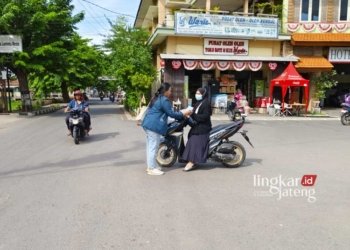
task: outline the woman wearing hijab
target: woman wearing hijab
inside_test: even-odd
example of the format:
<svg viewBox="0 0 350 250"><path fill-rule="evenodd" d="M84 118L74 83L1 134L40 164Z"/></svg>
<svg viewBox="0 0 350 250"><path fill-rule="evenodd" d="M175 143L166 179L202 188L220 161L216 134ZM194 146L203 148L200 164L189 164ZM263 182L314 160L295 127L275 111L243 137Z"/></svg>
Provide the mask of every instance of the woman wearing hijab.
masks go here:
<svg viewBox="0 0 350 250"><path fill-rule="evenodd" d="M191 117L194 122L188 136L188 140L183 154L181 159L188 162L183 171L189 171L193 169L196 164L201 163L205 163L207 159L209 146L209 136L212 126L210 117L212 113L211 110L210 99L209 101L207 90L204 88L197 89L195 97L197 101L193 109Z"/></svg>

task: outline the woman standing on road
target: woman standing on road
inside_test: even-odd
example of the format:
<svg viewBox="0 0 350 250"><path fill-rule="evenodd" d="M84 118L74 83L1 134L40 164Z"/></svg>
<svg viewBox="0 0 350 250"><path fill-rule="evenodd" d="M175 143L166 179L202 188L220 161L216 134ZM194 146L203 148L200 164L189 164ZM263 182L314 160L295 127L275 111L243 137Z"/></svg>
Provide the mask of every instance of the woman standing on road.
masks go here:
<svg viewBox="0 0 350 250"><path fill-rule="evenodd" d="M147 139L147 173L150 175L160 175L165 174L161 170L156 161L156 157L157 151L159 147L160 141L161 136L166 134L167 128L167 124L168 116L179 120L184 118L184 116L188 116L191 114L191 110L185 110L178 112L174 112L169 98L171 95L171 85L168 83L162 83L160 87L151 101L148 108L147 113L142 123L142 127L143 127L146 133Z"/></svg>
<svg viewBox="0 0 350 250"><path fill-rule="evenodd" d="M207 92L205 88L199 88L196 93L195 97L197 101L193 109L191 117L194 121L191 129L188 135L188 140L184 152L181 159L188 162L183 171L189 171L193 169L196 164L201 163L205 163L207 159L209 146L209 136L212 126L210 117L212 113L211 111L211 107Z"/></svg>

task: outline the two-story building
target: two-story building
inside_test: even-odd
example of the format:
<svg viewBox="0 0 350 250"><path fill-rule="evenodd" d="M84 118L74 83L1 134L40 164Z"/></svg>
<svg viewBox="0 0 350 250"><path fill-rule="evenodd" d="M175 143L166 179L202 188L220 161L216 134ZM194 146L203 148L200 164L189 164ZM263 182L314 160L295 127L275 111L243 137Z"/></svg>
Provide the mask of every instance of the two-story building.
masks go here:
<svg viewBox="0 0 350 250"><path fill-rule="evenodd" d="M313 75L318 74L323 71L336 70L338 74L337 79L339 83L337 87L328 91L325 105L338 105L337 98L345 93L350 92L350 66L349 68L350 59L350 0L290 0L285 2L288 15L285 28L291 36L291 44L293 47L293 54L299 58L299 62L295 65L299 72L303 72L304 77L310 79ZM311 85L310 95L312 97L316 87Z"/></svg>
<svg viewBox="0 0 350 250"><path fill-rule="evenodd" d="M239 87L251 103L258 97L269 96L269 82L283 70L290 61L295 62L299 60L291 53L290 42L290 36L282 34L279 17L272 15L258 14L254 5L256 1L242 0L182 0L141 0L134 26L146 28L151 33L148 42L153 47L154 57L154 64L157 68L159 73L159 80L172 83L174 99L179 98L185 106L189 97L193 99L196 88L206 86L211 89L211 94L227 94L229 98Z"/></svg>

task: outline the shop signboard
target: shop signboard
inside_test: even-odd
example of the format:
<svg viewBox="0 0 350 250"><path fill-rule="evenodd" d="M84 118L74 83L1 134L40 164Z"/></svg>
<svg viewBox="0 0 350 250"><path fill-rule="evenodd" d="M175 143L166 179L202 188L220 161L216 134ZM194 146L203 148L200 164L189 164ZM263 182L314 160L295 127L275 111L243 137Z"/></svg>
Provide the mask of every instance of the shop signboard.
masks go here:
<svg viewBox="0 0 350 250"><path fill-rule="evenodd" d="M176 12L175 17L175 33L186 35L203 35L232 37L245 38L278 38L278 18L253 17L245 16L223 15L202 14L192 13Z"/></svg>
<svg viewBox="0 0 350 250"><path fill-rule="evenodd" d="M0 35L0 53L8 53L21 52L22 50L22 41L20 36L12 35Z"/></svg>
<svg viewBox="0 0 350 250"><path fill-rule="evenodd" d="M204 49L203 53L209 55L225 55L240 56L238 55L247 56L248 54L248 40L243 40L223 39L207 38L205 39L204 40Z"/></svg>
<svg viewBox="0 0 350 250"><path fill-rule="evenodd" d="M328 60L331 62L336 63L350 63L350 47L330 47L329 52Z"/></svg>

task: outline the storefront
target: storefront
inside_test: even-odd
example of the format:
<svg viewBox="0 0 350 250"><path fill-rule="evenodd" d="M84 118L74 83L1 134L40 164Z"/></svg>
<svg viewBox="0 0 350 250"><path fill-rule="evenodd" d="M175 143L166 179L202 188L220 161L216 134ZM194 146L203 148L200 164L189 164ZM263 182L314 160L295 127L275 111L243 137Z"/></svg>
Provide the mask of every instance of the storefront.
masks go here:
<svg viewBox="0 0 350 250"><path fill-rule="evenodd" d="M255 99L269 95L269 81L283 71L289 62L296 62L299 58L292 56L281 56L282 51L281 42L289 40L290 36L278 36L278 18L219 15L212 15L189 13L176 13L175 20L175 31L173 36L168 35L164 41L157 48L157 64L162 66L161 73L161 80L172 84L174 99L179 99L185 106L189 99L193 99L196 89L200 87L208 87L213 95L226 95L229 99L239 88L243 93L254 107ZM196 25L191 25L191 21L197 20ZM238 29L235 27L243 27Z"/></svg>

